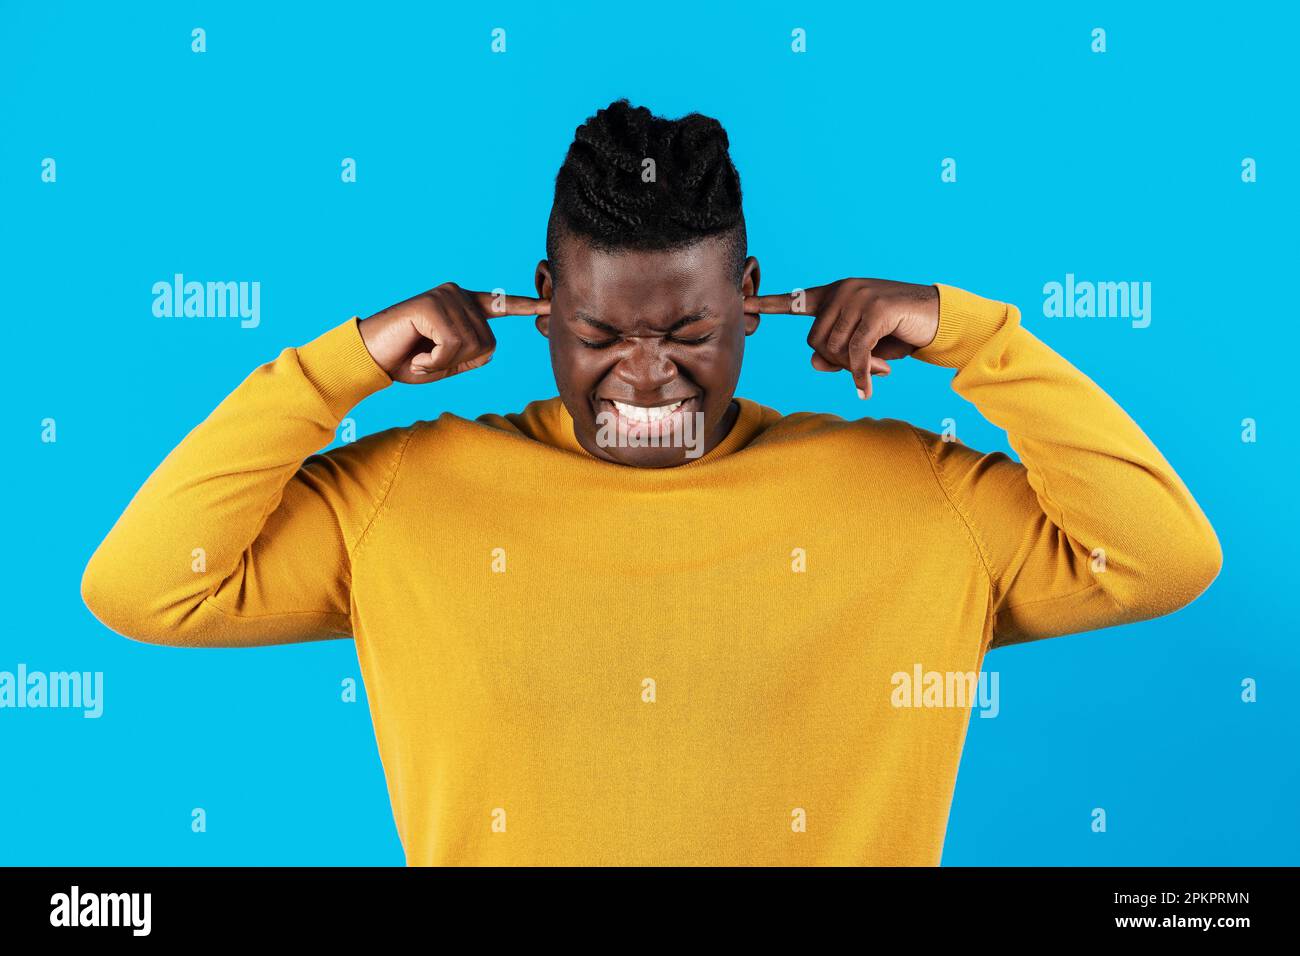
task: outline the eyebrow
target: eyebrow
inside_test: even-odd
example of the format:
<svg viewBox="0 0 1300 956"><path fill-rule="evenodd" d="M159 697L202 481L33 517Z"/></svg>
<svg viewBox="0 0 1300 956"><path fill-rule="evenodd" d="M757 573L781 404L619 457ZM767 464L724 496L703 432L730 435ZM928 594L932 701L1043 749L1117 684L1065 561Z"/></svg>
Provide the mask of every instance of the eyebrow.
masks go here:
<svg viewBox="0 0 1300 956"><path fill-rule="evenodd" d="M670 334L684 327L713 317L713 313L707 305L684 316L663 332ZM601 321L588 313L579 310L574 313L575 319L591 326L613 334L622 334L623 330Z"/></svg>

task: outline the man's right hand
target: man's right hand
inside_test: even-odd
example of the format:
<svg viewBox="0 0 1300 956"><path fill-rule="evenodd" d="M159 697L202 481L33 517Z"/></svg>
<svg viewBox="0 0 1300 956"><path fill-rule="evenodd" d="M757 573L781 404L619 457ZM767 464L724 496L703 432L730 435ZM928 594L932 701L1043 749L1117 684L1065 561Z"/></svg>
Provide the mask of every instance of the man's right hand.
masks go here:
<svg viewBox="0 0 1300 956"><path fill-rule="evenodd" d="M466 290L450 281L421 294L396 304L360 321L359 328L364 342L371 355L392 380L410 384L434 381L485 365L491 358L497 342L488 325L488 319L508 315L550 315L550 300Z"/></svg>

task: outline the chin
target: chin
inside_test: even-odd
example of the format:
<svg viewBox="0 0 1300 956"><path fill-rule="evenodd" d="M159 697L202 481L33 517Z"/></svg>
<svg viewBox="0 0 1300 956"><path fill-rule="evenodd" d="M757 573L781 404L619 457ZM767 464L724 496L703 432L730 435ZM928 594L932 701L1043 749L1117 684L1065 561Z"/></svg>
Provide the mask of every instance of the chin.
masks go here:
<svg viewBox="0 0 1300 956"><path fill-rule="evenodd" d="M617 463L625 466L643 468L665 468L678 466L696 459L688 459L683 448L615 448L605 450Z"/></svg>

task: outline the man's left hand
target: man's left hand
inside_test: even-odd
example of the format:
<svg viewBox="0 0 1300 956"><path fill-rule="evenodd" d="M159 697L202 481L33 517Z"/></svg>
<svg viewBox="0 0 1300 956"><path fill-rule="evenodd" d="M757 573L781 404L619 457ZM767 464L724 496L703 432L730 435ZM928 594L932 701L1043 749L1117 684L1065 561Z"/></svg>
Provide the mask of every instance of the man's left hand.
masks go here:
<svg viewBox="0 0 1300 956"><path fill-rule="evenodd" d="M850 369L861 398L870 398L872 374L889 374L888 360L902 358L931 343L938 331L939 296L937 287L878 279L847 278L828 284L776 295L745 296L744 312L754 314L805 314L815 317L806 340L813 350L812 363L817 370L831 372Z"/></svg>

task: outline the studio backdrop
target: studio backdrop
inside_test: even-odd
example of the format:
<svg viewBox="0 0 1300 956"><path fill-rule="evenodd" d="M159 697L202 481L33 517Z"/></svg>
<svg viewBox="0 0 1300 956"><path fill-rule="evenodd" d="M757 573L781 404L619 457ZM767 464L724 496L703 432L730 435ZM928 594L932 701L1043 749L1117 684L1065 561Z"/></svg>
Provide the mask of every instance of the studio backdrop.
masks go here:
<svg viewBox="0 0 1300 956"><path fill-rule="evenodd" d="M21 692L31 675L80 674L81 696L44 703L15 691L0 709L0 864L399 864L403 862L354 645L345 640L228 651L160 647L122 639L93 618L78 590L88 558L157 463L256 367L336 326L446 281L531 296L557 170L577 125L618 96L672 118L699 110L725 125L744 191L750 253L760 258L765 292L859 276L948 284L1020 307L1024 325L1115 397L1167 457L1213 523L1225 556L1220 576L1191 606L1157 620L992 650L982 664L996 697L973 707L943 853L944 864L1294 864L1298 857L1300 647L1294 608L1295 344L1294 11L1135 4L350 4L6 2L0 5L0 263L6 315L7 624L0 640L0 672ZM771 315L748 343L739 394L777 409L903 419L985 451L1010 450L1005 436L949 388L952 371L904 359L863 404L847 378L810 367L806 323ZM512 411L556 393L545 339L525 317L494 322L498 351L487 367L425 388L394 386L367 399L344 420L335 444L418 419ZM185 308L187 283L222 283L228 309Z"/></svg>

